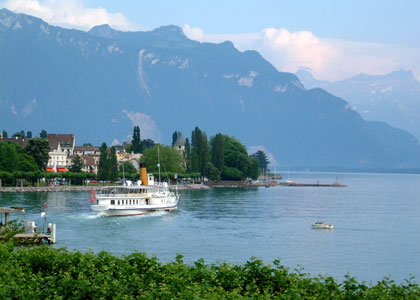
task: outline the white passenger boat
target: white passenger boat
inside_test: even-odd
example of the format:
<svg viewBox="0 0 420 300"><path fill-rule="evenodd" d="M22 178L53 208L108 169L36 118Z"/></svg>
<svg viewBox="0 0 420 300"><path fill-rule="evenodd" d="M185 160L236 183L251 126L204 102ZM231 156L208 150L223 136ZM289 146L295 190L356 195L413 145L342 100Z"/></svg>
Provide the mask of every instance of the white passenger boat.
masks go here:
<svg viewBox="0 0 420 300"><path fill-rule="evenodd" d="M333 229L334 226L330 224L327 224L323 222L315 222L312 226L313 229Z"/></svg>
<svg viewBox="0 0 420 300"><path fill-rule="evenodd" d="M179 200L179 194L170 191L167 183L155 182L153 175L147 173L144 163L142 164L140 180L135 185L128 181L122 186L104 187L94 193L92 200L96 203L90 208L102 215L109 216L125 216L140 215L149 212L161 210L168 211L176 210Z"/></svg>

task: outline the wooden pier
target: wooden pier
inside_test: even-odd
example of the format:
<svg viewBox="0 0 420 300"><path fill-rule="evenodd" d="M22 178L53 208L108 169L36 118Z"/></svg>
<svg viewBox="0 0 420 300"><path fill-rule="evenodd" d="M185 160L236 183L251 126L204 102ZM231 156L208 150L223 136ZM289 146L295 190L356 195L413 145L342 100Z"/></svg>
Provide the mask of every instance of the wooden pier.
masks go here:
<svg viewBox="0 0 420 300"><path fill-rule="evenodd" d="M54 228L51 233L52 234L36 233L37 232L31 233L22 233L14 235L14 240L20 244L24 244L28 242L36 244L48 243L49 244L55 244L56 240L55 227L55 223L53 226Z"/></svg>
<svg viewBox="0 0 420 300"><path fill-rule="evenodd" d="M275 186L296 187L345 187L347 186L339 183L340 182L335 182L330 184L326 183L318 183L320 182L314 183L307 183L287 182L273 181L269 181L267 182L263 182L259 183L259 186L264 186L268 188L268 187Z"/></svg>
<svg viewBox="0 0 420 300"><path fill-rule="evenodd" d="M55 244L56 240L56 224L52 224L47 233L40 233L36 232L36 228L27 226L25 228L26 233L19 233L14 235L13 238L15 241L21 244L29 243L34 244L40 244L45 242L49 244ZM23 208L11 207L13 208L6 208L0 207L0 214L3 213L5 214L5 224L1 223L0 230L0 240L4 238L2 235L2 231L4 231L4 226L5 228L9 227L10 217L9 218L10 213L23 213L25 212Z"/></svg>
<svg viewBox="0 0 420 300"><path fill-rule="evenodd" d="M292 183L284 182L280 182L277 184L283 186L302 187L346 187L346 185L341 184L337 182L330 184L312 183Z"/></svg>

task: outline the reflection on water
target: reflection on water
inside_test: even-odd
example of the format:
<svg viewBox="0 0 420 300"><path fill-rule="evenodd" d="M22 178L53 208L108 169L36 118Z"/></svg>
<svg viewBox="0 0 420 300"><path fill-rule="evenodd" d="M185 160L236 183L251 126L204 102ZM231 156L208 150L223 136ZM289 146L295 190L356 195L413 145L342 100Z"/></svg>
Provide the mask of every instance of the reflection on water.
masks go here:
<svg viewBox="0 0 420 300"><path fill-rule="evenodd" d="M208 262L226 261L242 263L255 256L269 262L276 259L293 268L299 265L304 266L306 271L315 274L329 274L341 279L347 271L363 280L378 280L389 274L396 280L408 278L410 272L420 278L420 263L417 257L420 250L418 235L420 231L420 188L418 175L360 174L339 174L340 181L349 187L342 188L304 187L285 187L201 190L181 191L181 201L177 212L155 212L147 215L128 217L100 217L90 210L90 192L54 193L0 194L1 206L20 206L25 208L28 217L42 225L40 213L43 209L43 203L47 203L47 221L57 223L57 246L72 249L99 251L106 250L121 256L136 251L143 251L162 260L173 260L177 253L183 254L187 262L203 258ZM336 180L337 174L296 173L291 175L296 182L311 182L330 183ZM313 230L310 225L316 221L324 221L335 226L333 230Z"/></svg>

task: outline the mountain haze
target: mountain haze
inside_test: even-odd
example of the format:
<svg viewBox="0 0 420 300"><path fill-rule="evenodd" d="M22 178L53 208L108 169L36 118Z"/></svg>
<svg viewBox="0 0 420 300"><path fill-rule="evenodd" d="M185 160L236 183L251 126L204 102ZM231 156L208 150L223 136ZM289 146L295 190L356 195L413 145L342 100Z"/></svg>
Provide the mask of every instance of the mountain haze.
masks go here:
<svg viewBox="0 0 420 300"><path fill-rule="evenodd" d="M420 139L420 83L414 76L411 70L400 70L384 75L374 75L360 74L347 79L334 82L319 80L315 79L308 70L300 69L296 74L307 88L311 88L320 87L344 99L367 120L386 122L394 126L408 131Z"/></svg>
<svg viewBox="0 0 420 300"><path fill-rule="evenodd" d="M122 32L105 25L97 26L86 32L52 26L37 18L1 9L0 17L0 126L11 133L23 129L37 133L44 129L52 133L75 133L78 145L84 142L98 143L131 140L130 129L135 125L140 125L142 138L149 138L169 144L173 131L178 130L188 137L196 125L210 136L220 132L236 137L249 147L262 145L273 154L281 167L366 169L383 168L415 168L420 166L420 145L412 135L384 124L367 122L343 100L319 88L307 90L294 74L279 72L256 51L239 52L230 41L218 44L198 42L188 39L178 26L164 26L148 32ZM391 141L399 139L398 146Z"/></svg>

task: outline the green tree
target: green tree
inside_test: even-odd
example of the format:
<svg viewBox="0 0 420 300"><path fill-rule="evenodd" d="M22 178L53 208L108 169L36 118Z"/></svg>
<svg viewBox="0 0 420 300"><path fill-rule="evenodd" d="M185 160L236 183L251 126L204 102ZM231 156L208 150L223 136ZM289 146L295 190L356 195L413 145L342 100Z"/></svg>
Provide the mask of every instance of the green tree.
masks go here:
<svg viewBox="0 0 420 300"><path fill-rule="evenodd" d="M12 137L16 137L25 138L25 134L23 130L19 131L21 132L17 132L12 135Z"/></svg>
<svg viewBox="0 0 420 300"><path fill-rule="evenodd" d="M133 152L133 149L131 144L126 144L125 146L125 150L128 154L129 153Z"/></svg>
<svg viewBox="0 0 420 300"><path fill-rule="evenodd" d="M153 140L149 139L144 139L143 141L142 139L141 145L142 153L147 149L153 147L155 144Z"/></svg>
<svg viewBox="0 0 420 300"><path fill-rule="evenodd" d="M40 138L47 139L48 139L48 135L46 130L42 130L40 133Z"/></svg>
<svg viewBox="0 0 420 300"><path fill-rule="evenodd" d="M224 168L222 174L222 180L241 180L249 177L250 172L253 164L251 160L248 155L246 148L237 140L235 138L223 135L224 141Z"/></svg>
<svg viewBox="0 0 420 300"><path fill-rule="evenodd" d="M157 172L158 170L157 163L158 165L158 150L159 152L159 157L161 168L161 172L176 172L180 173L185 172L185 166L183 154L169 146L155 145L144 152L139 162L145 163L149 172Z"/></svg>
<svg viewBox="0 0 420 300"><path fill-rule="evenodd" d="M239 170L236 168L229 167L225 166L224 169L222 176L223 180L227 180L238 181L243 179L244 177L243 173Z"/></svg>
<svg viewBox="0 0 420 300"><path fill-rule="evenodd" d="M92 143L88 142L87 143L83 143L83 145L81 146L86 147L93 147Z"/></svg>
<svg viewBox="0 0 420 300"><path fill-rule="evenodd" d="M82 158L78 155L74 155L71 161L71 165L69 169L69 171L73 173L77 173L82 172L84 165Z"/></svg>
<svg viewBox="0 0 420 300"><path fill-rule="evenodd" d="M221 173L210 161L207 166L207 170L206 173L209 179L213 181L220 181L221 179Z"/></svg>
<svg viewBox="0 0 420 300"><path fill-rule="evenodd" d="M258 178L260 174L260 168L258 160L254 158L250 157L250 164L251 162L248 173L248 177L249 177L255 180L258 179Z"/></svg>
<svg viewBox="0 0 420 300"><path fill-rule="evenodd" d="M188 138L186 138L185 143L184 159L185 159L186 172L189 173L191 172L191 148L190 143Z"/></svg>
<svg viewBox="0 0 420 300"><path fill-rule="evenodd" d="M33 172L40 171L38 166L35 161L35 159L31 156L25 153L20 153L18 154L17 169L18 171L27 172Z"/></svg>
<svg viewBox="0 0 420 300"><path fill-rule="evenodd" d="M142 152L141 142L140 130L139 126L135 126L134 128L132 142L132 149L134 153L140 153Z"/></svg>
<svg viewBox="0 0 420 300"><path fill-rule="evenodd" d="M49 157L49 153L50 149L49 142L47 139L39 138L34 138L28 141L28 143L24 149L27 154L31 155L34 159L36 164L37 164L40 171L45 171L46 168L48 163Z"/></svg>
<svg viewBox="0 0 420 300"><path fill-rule="evenodd" d="M3 130L2 133L3 138L8 138L8 134L7 131Z"/></svg>
<svg viewBox="0 0 420 300"><path fill-rule="evenodd" d="M260 169L260 174L264 174L266 171L269 163L268 159L266 155L263 151L259 150L258 151L250 156L252 158L254 158L258 160Z"/></svg>
<svg viewBox="0 0 420 300"><path fill-rule="evenodd" d="M108 165L108 152L106 143L105 142L101 145L100 150L100 158L98 166L98 179L101 180L107 180L109 175L108 170L109 170Z"/></svg>
<svg viewBox="0 0 420 300"><path fill-rule="evenodd" d="M220 133L213 137L212 137L210 142L211 148L211 161L214 166L218 169L220 173L222 173L224 168L224 139L223 135Z"/></svg>
<svg viewBox="0 0 420 300"><path fill-rule="evenodd" d="M202 138L202 153L201 164L201 168L200 173L201 171L202 176L208 176L207 170L208 170L209 157L210 155L209 146L207 136L203 131Z"/></svg>
<svg viewBox="0 0 420 300"><path fill-rule="evenodd" d="M191 172L201 172L202 168L203 143L203 134L201 130L197 127L196 127L192 133L191 138L192 143L191 160Z"/></svg>
<svg viewBox="0 0 420 300"><path fill-rule="evenodd" d="M175 131L172 136L172 147L174 146L178 138L181 134L181 132L177 131Z"/></svg>
<svg viewBox="0 0 420 300"><path fill-rule="evenodd" d="M119 168L120 172L123 172L123 170L125 174L132 174L137 173L137 169L134 166L130 161L126 161L122 163Z"/></svg>
<svg viewBox="0 0 420 300"><path fill-rule="evenodd" d="M116 148L113 146L112 145L110 152L110 154L108 160L108 169L109 175L108 179L115 181L118 179L118 165L116 153Z"/></svg>
<svg viewBox="0 0 420 300"><path fill-rule="evenodd" d="M32 132L31 131L27 131L26 137L28 138L32 138Z"/></svg>
<svg viewBox="0 0 420 300"><path fill-rule="evenodd" d="M18 147L21 148L21 147L11 142L2 142L4 143L0 143L0 171L11 172L13 172L17 170L18 155Z"/></svg>

